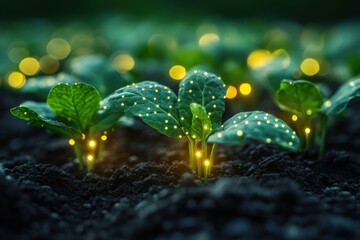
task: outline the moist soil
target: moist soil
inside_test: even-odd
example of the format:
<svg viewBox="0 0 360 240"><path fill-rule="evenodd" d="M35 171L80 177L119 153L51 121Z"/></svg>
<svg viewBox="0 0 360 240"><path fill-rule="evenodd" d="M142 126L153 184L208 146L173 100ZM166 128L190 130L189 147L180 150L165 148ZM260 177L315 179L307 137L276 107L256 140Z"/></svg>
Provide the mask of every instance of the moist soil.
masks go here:
<svg viewBox="0 0 360 240"><path fill-rule="evenodd" d="M360 115L356 103L330 127L325 156L319 159L316 153L299 153L286 151L254 141L235 146L219 146L212 175L207 182L200 179L188 167L187 142L168 138L159 134L138 120L133 127L117 129L108 139L103 161L96 164L94 172L80 171L66 139L41 129L29 128L25 123L9 115L9 109L27 98L3 91L0 106L2 132L0 139L0 239L7 239L192 239L197 240L218 239L360 239L360 138Z"/></svg>

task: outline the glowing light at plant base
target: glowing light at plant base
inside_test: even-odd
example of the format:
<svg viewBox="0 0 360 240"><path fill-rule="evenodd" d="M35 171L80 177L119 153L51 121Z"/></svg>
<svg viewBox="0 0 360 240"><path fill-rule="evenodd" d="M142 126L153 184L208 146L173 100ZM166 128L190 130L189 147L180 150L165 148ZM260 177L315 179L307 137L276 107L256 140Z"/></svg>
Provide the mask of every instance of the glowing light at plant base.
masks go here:
<svg viewBox="0 0 360 240"><path fill-rule="evenodd" d="M237 89L235 87L230 85L227 90L226 93L226 98L228 99L232 99L236 97L237 95Z"/></svg>
<svg viewBox="0 0 360 240"><path fill-rule="evenodd" d="M303 60L300 66L301 70L305 75L309 76L313 76L317 74L320 70L320 66L317 60L316 60L312 58L307 58Z"/></svg>
<svg viewBox="0 0 360 240"><path fill-rule="evenodd" d="M30 57L26 57L28 58L24 58L19 64L19 67L20 71L24 73L25 75L32 76L38 73L40 69L40 65L37 59Z"/></svg>
<svg viewBox="0 0 360 240"><path fill-rule="evenodd" d="M101 138L102 141L106 141L107 140L107 136L106 135L102 135Z"/></svg>
<svg viewBox="0 0 360 240"><path fill-rule="evenodd" d="M169 73L170 77L175 80L181 80L185 77L186 73L186 71L185 67L184 67L180 65L174 65L174 66L170 68Z"/></svg>
<svg viewBox="0 0 360 240"><path fill-rule="evenodd" d="M298 119L297 115L292 115L291 119L293 120L291 121L295 121L294 122L298 120Z"/></svg>
<svg viewBox="0 0 360 240"><path fill-rule="evenodd" d="M95 148L96 146L96 141L94 140L90 140L88 143L89 147L91 148Z"/></svg>
<svg viewBox="0 0 360 240"><path fill-rule="evenodd" d="M251 53L250 54L247 59L247 63L249 67L249 68L254 69L260 68L266 66L272 59L272 54L267 50L259 49L261 50L256 50Z"/></svg>
<svg viewBox="0 0 360 240"><path fill-rule="evenodd" d="M199 40L199 46L204 46L212 44L219 42L220 39L218 35L214 33L207 33L203 35L202 35L200 39Z"/></svg>
<svg viewBox="0 0 360 240"><path fill-rule="evenodd" d="M239 90L242 95L246 95L245 96L250 94L252 90L252 88L250 84L248 83L244 83L240 85Z"/></svg>
<svg viewBox="0 0 360 240"><path fill-rule="evenodd" d="M135 65L135 61L133 57L131 55L127 54L121 54L117 56L116 56L113 61L113 66L117 69L121 71L125 72L129 71L133 69Z"/></svg>
<svg viewBox="0 0 360 240"><path fill-rule="evenodd" d="M69 145L73 146L74 144L75 146L75 142L76 143L74 139L69 139L68 143L69 141Z"/></svg>
<svg viewBox="0 0 360 240"><path fill-rule="evenodd" d="M306 134L310 134L311 130L309 127L306 127L304 131L305 131Z"/></svg>
<svg viewBox="0 0 360 240"><path fill-rule="evenodd" d="M196 151L195 155L197 158L201 158L202 154L201 151Z"/></svg>
<svg viewBox="0 0 360 240"><path fill-rule="evenodd" d="M65 39L59 38L54 38L49 42L47 46L47 53L56 59L60 60L65 58L69 55L71 51L71 47L69 43Z"/></svg>
<svg viewBox="0 0 360 240"><path fill-rule="evenodd" d="M48 55L43 57L39 60L40 66L40 68L42 72L48 74L52 74L58 71L60 65L58 60L51 56Z"/></svg>
<svg viewBox="0 0 360 240"><path fill-rule="evenodd" d="M204 163L204 164L207 168L210 164L210 161L209 160L205 160Z"/></svg>
<svg viewBox="0 0 360 240"><path fill-rule="evenodd" d="M15 71L11 73L10 73L7 80L8 80L8 82L9 86L16 89L21 89L19 88L23 87L26 82L26 77L22 73Z"/></svg>

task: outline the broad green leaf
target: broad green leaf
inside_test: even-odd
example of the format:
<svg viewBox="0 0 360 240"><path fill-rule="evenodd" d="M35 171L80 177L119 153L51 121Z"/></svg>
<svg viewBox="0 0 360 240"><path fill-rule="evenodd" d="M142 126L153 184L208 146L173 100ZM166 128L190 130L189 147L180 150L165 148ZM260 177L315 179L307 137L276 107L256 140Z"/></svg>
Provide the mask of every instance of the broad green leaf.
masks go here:
<svg viewBox="0 0 360 240"><path fill-rule="evenodd" d="M275 96L276 100L280 106L285 109L298 115L303 118L308 118L316 116L321 110L321 107L323 103L323 99L321 96L320 91L316 84L305 80L295 80L297 81L289 80L283 80L280 85L280 89L276 92Z"/></svg>
<svg viewBox="0 0 360 240"><path fill-rule="evenodd" d="M95 88L90 85L82 83L75 83L74 85L60 84L52 88L48 96L47 102L56 115L71 121L75 122L82 131L84 131L92 119L93 115L96 113L99 108L100 100L100 96L98 92Z"/></svg>
<svg viewBox="0 0 360 240"><path fill-rule="evenodd" d="M163 134L175 138L183 138L185 135L180 125L176 107L177 97L169 88L158 83L150 81L145 81L137 84L129 85L126 87L120 89L110 96L109 102L121 111L140 117L143 121Z"/></svg>
<svg viewBox="0 0 360 240"><path fill-rule="evenodd" d="M190 107L190 103L196 103L204 107L206 111L210 118L213 130L215 131L220 128L222 121L222 116L225 110L225 102L224 98L226 91L225 84L216 75L209 73L195 70L190 73L181 81L179 90L178 99L178 106L181 124L187 132L191 132L191 122L188 120L192 119L192 113Z"/></svg>
<svg viewBox="0 0 360 240"><path fill-rule="evenodd" d="M222 130L210 136L207 142L231 144L239 144L244 142L248 139L253 139L275 145L291 150L297 150L300 146L300 141L294 131L283 121L270 114L260 111L254 111L252 112L244 112L235 115L226 121Z"/></svg>
<svg viewBox="0 0 360 240"><path fill-rule="evenodd" d="M76 78L70 75L63 73L59 73L59 74L52 76L39 76L31 78L28 79L25 84L21 89L20 91L24 93L29 93L34 94L45 100L51 88L55 85L61 83L65 83L72 84L79 81Z"/></svg>
<svg viewBox="0 0 360 240"><path fill-rule="evenodd" d="M358 79L351 80L342 85L333 96L322 105L322 112L328 116L329 116L341 113L346 107L350 100L351 100L356 97L360 97L360 78L356 78Z"/></svg>
<svg viewBox="0 0 360 240"><path fill-rule="evenodd" d="M70 64L70 68L72 73L83 82L91 85L97 88L103 97L107 96L112 93L117 89L125 86L131 82L126 74L118 72L112 65L109 61L106 60L103 56L99 55L89 55L85 56L81 56L73 59Z"/></svg>
<svg viewBox="0 0 360 240"><path fill-rule="evenodd" d="M13 108L10 110L13 115L23 120L28 121L30 126L43 127L48 129L66 136L69 138L81 139L82 135L78 130L54 119L55 117L54 113L53 113L46 103L38 103L29 101L24 103L18 107Z"/></svg>
<svg viewBox="0 0 360 240"><path fill-rule="evenodd" d="M117 124L119 120L124 114L123 110L120 110L113 105L112 105L108 102L108 98L107 98L103 100L102 99L100 109L95 113L91 121L90 126L90 134L94 136L99 136L103 134L103 132L109 129Z"/></svg>
<svg viewBox="0 0 360 240"><path fill-rule="evenodd" d="M192 113L191 137L197 139L202 140L206 140L208 136L212 133L212 127L210 118L209 118L204 107L196 103L192 103L190 106Z"/></svg>

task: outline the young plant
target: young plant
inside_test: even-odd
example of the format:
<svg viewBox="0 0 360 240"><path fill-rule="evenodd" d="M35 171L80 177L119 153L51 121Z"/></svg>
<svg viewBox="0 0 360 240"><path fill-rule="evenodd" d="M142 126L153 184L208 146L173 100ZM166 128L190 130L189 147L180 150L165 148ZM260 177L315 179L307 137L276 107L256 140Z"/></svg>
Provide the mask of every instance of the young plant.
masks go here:
<svg viewBox="0 0 360 240"><path fill-rule="evenodd" d="M275 98L280 107L295 114L297 119L296 122L297 131L302 141L303 149L310 150L311 146L311 138L314 127L312 127L312 120L314 119L318 120L317 126L320 140L319 147L319 156L322 156L324 152L327 128L329 118L344 111L349 101L354 98L360 96L360 78L350 80L342 85L330 99L326 100L321 96L319 87L314 83L304 80L283 80L280 85L280 89L275 93Z"/></svg>
<svg viewBox="0 0 360 240"><path fill-rule="evenodd" d="M231 118L222 125L222 116L225 110L225 98L226 88L222 80L214 74L195 70L189 74L181 81L179 89L178 96L169 88L153 81L145 81L137 84L129 85L115 92L109 99L110 104L117 107L121 111L140 117L143 121L163 134L167 136L180 139L183 138L187 139L189 150L189 164L192 170L197 170L198 175L207 179L213 165L216 148L218 143L234 144L241 143L250 138L280 146L292 150L298 149L299 145L299 140L293 131L286 123L267 113L257 111L251 112L240 113Z"/></svg>
<svg viewBox="0 0 360 240"><path fill-rule="evenodd" d="M46 128L50 130L66 136L69 140L69 144L73 145L81 170L86 164L88 172L93 169L94 161L102 159L102 155L104 142L107 138L107 131L114 126L123 115L123 111L114 111L108 103L107 99L101 100L100 94L93 86L82 83L76 83L72 85L66 84L59 84L53 87L49 93L47 99L47 103L41 103L29 101L25 102L18 107L13 108L10 110L13 115L23 120L28 121L30 126Z"/></svg>

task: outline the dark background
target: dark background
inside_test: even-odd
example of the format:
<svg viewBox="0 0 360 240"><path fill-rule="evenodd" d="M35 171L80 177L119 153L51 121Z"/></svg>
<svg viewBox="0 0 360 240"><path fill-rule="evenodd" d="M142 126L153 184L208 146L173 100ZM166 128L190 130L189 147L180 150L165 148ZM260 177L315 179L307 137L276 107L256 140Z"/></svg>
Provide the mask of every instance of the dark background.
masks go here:
<svg viewBox="0 0 360 240"><path fill-rule="evenodd" d="M144 17L160 15L177 17L186 16L192 16L196 17L207 16L223 17L233 19L280 19L292 20L305 23L312 22L330 23L345 20L357 20L359 17L359 1L320 0L263 0L243 1L225 0L219 1L165 0L148 1L142 0L123 1L119 0L60 0L56 1L48 0L3 0L0 9L0 19L4 20L34 18L48 18L53 19L76 18L85 18L108 13L115 13L119 12L132 14Z"/></svg>

